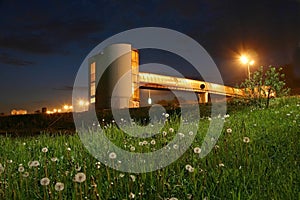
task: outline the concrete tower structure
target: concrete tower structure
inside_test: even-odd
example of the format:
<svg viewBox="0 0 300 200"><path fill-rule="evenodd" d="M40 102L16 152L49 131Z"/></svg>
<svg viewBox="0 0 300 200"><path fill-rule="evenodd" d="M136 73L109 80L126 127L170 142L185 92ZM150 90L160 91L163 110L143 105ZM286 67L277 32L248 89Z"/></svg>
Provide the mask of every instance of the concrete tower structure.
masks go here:
<svg viewBox="0 0 300 200"><path fill-rule="evenodd" d="M117 109L139 107L139 82L138 78L139 68L139 64L138 51L132 48L131 44L114 44L107 47L100 53L88 59L89 69L89 85L90 83L89 92L90 102L91 106L95 106L96 110L99 109L109 109L113 108Z"/></svg>

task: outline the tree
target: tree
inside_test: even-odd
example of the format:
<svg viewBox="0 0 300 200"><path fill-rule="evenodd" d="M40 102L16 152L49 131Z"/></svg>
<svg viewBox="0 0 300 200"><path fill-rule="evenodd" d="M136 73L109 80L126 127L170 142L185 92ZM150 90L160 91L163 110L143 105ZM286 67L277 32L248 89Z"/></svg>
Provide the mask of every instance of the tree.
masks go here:
<svg viewBox="0 0 300 200"><path fill-rule="evenodd" d="M244 88L246 96L245 95L246 100L252 104L262 107L265 106L267 109L269 105L270 98L275 97L280 97L285 96L289 94L290 89L285 87L286 85L285 81L284 80L285 75L282 72L282 68L277 68L273 66L269 66L265 71L263 66L262 66L250 76L250 80L249 78L244 81L241 85L242 88Z"/></svg>

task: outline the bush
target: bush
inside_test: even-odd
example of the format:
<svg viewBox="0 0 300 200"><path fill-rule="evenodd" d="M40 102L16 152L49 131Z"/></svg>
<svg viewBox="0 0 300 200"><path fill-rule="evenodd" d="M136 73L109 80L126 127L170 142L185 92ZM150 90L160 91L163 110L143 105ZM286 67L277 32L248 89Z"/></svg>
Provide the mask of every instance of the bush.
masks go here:
<svg viewBox="0 0 300 200"><path fill-rule="evenodd" d="M273 66L269 66L267 70L263 70L265 69L262 65L261 67L242 83L240 87L245 89L245 101L253 105L260 107L264 107L268 108L269 104L270 98L277 97L287 96L291 90L285 86L287 85L284 80L285 74L282 73L282 68L277 68Z"/></svg>

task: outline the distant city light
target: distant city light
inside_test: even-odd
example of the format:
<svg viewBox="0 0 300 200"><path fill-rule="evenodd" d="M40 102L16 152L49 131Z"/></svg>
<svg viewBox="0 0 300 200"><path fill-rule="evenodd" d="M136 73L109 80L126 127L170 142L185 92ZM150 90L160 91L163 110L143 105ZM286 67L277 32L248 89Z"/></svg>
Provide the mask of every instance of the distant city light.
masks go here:
<svg viewBox="0 0 300 200"><path fill-rule="evenodd" d="M63 106L64 110L68 110L69 108L69 106L67 105L65 105Z"/></svg>
<svg viewBox="0 0 300 200"><path fill-rule="evenodd" d="M63 113L72 112L73 108L74 107L66 104L65 104L60 108L55 108L52 110L48 110L47 109L46 114Z"/></svg>
<svg viewBox="0 0 300 200"><path fill-rule="evenodd" d="M27 114L27 110L15 110L15 109L11 111L11 115L23 115Z"/></svg>

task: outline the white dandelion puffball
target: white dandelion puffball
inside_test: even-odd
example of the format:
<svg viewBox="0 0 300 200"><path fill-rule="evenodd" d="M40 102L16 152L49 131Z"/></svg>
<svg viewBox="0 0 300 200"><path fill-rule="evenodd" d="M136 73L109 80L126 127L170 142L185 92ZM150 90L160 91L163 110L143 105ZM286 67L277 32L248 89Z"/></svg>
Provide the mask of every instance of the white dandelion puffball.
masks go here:
<svg viewBox="0 0 300 200"><path fill-rule="evenodd" d="M197 147L194 148L194 153L199 154L201 153L201 148Z"/></svg>
<svg viewBox="0 0 300 200"><path fill-rule="evenodd" d="M248 137L244 137L243 140L244 143L249 143L250 142L250 138Z"/></svg>
<svg viewBox="0 0 300 200"><path fill-rule="evenodd" d="M46 177L44 179L43 177L40 181L40 183L42 186L46 186L49 185L50 181L50 179Z"/></svg>
<svg viewBox="0 0 300 200"><path fill-rule="evenodd" d="M135 198L135 194L131 192L130 191L129 197L130 199L134 199Z"/></svg>
<svg viewBox="0 0 300 200"><path fill-rule="evenodd" d="M76 174L74 179L75 181L76 182L81 183L85 181L86 179L86 175L83 173L81 172Z"/></svg>
<svg viewBox="0 0 300 200"><path fill-rule="evenodd" d="M116 159L117 156L116 153L112 152L109 154L109 158L112 159Z"/></svg>
<svg viewBox="0 0 300 200"><path fill-rule="evenodd" d="M55 190L58 191L62 191L64 188L64 183L58 182L55 184Z"/></svg>
<svg viewBox="0 0 300 200"><path fill-rule="evenodd" d="M229 128L225 131L228 133L232 133L232 129L230 128Z"/></svg>
<svg viewBox="0 0 300 200"><path fill-rule="evenodd" d="M42 152L46 153L47 151L48 153L48 149L49 148L46 147L42 148Z"/></svg>
<svg viewBox="0 0 300 200"><path fill-rule="evenodd" d="M23 166L19 166L18 171L20 172L24 172L24 170L25 170Z"/></svg>

